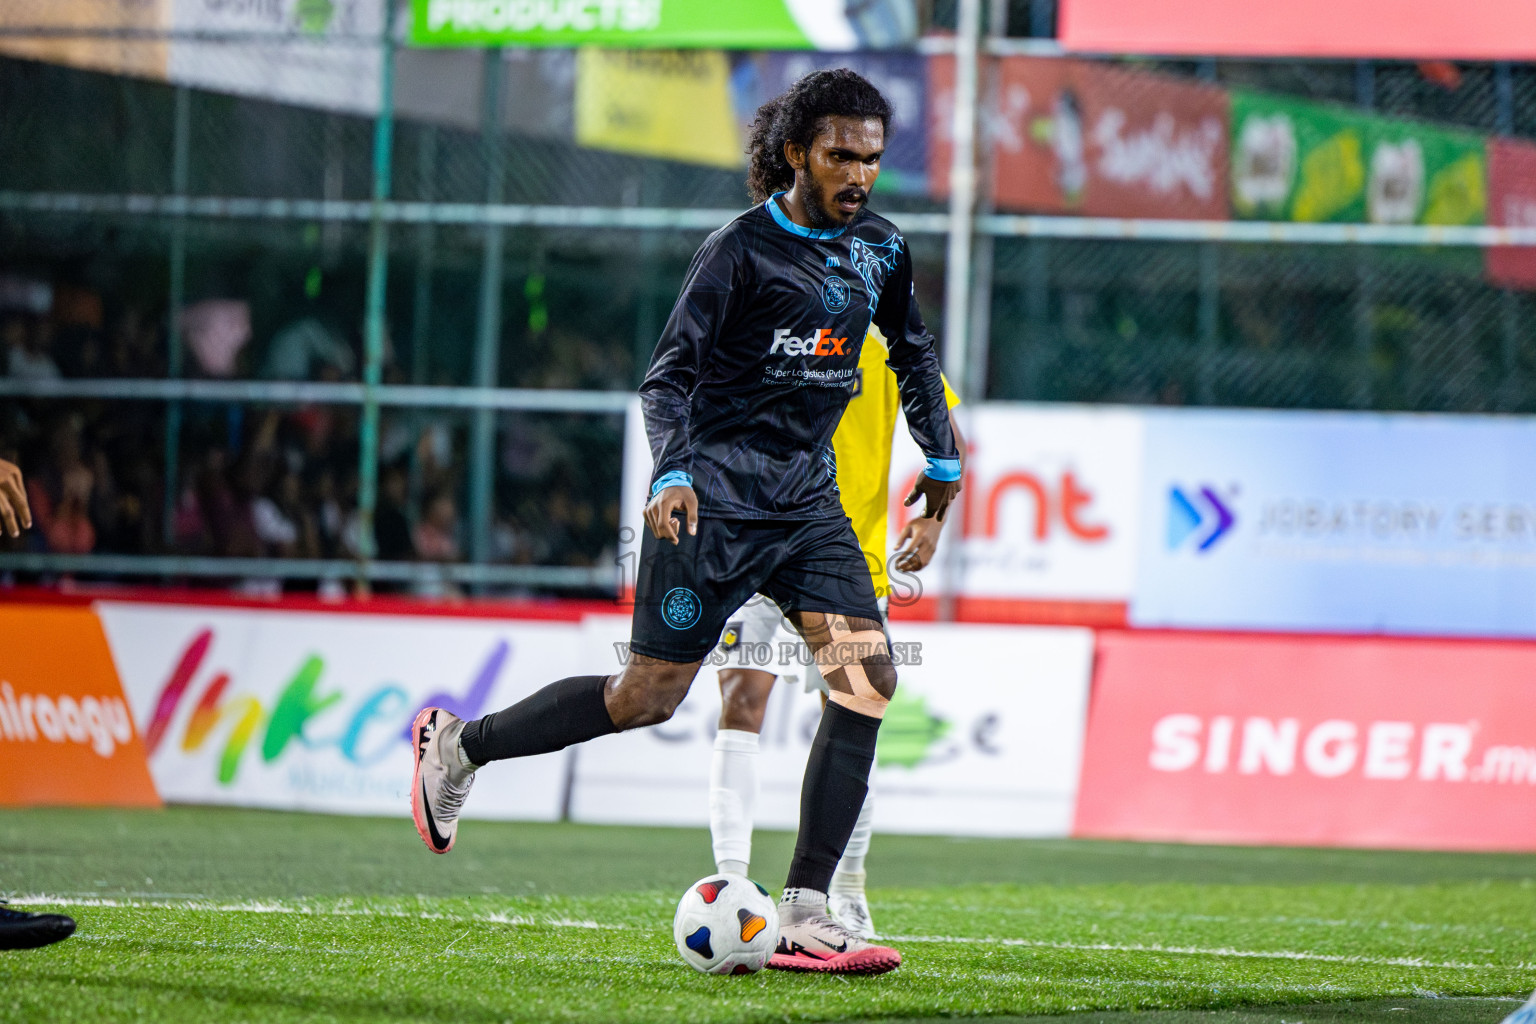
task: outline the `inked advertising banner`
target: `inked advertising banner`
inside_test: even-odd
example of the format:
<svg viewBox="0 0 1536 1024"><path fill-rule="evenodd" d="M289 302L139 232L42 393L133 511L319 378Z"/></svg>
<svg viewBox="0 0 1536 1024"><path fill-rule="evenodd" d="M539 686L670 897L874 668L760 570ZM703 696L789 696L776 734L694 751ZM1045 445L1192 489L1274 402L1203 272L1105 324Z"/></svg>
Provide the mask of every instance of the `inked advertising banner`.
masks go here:
<svg viewBox="0 0 1536 1024"><path fill-rule="evenodd" d="M1046 620L1121 625L1132 590L1140 535L1139 513L1143 433L1141 412L1112 407L986 403L959 409L968 444L963 515L947 525L933 563L918 574L892 573L893 605L952 589L963 597L959 611L968 618L997 619L1030 617L1038 621L1056 604L1064 614ZM926 463L901 422L896 427L891 479L888 551L895 549L900 530L920 509L901 505Z"/></svg>
<svg viewBox="0 0 1536 1024"><path fill-rule="evenodd" d="M1536 850L1536 644L1489 642L1115 633L1101 633L1074 835L1089 837L1295 845L1392 847L1469 850Z"/></svg>
<svg viewBox="0 0 1536 1024"><path fill-rule="evenodd" d="M1228 135L1227 93L1219 88L1082 61L1007 56L999 61L996 106L983 112L983 130L994 154L994 197L999 208L1054 214L1074 213L1092 216L1224 219L1227 215L1226 174ZM930 164L936 195L948 193L953 95L953 60L935 59L934 144Z"/></svg>
<svg viewBox="0 0 1536 1024"><path fill-rule="evenodd" d="M918 22L915 0L865 0L857 4L829 3L822 0L605 0L412 0L411 41L417 45L450 46L512 45L525 46L597 45L618 48L818 49L843 51L884 48L912 43L917 38Z"/></svg>
<svg viewBox="0 0 1536 1024"><path fill-rule="evenodd" d="M1136 626L1536 637L1536 424L1528 419L1456 416L1179 410L1146 412L1146 452L1141 518L1146 528L1129 619Z"/></svg>
<svg viewBox="0 0 1536 1024"><path fill-rule="evenodd" d="M897 624L891 629L900 682L881 729L874 776L876 832L1009 836L1063 836L1071 824L1092 655L1092 632L1083 629L911 624ZM770 697L761 739L756 824L763 828L795 830L805 763L822 713L819 695L805 692L801 675L806 649L783 631L771 644L716 649L670 722L589 742L576 753L572 817L584 822L695 826L707 824L710 759L721 706L718 677L721 665L758 668L781 676ZM605 654L607 665L618 665L629 637L628 617L589 617L582 649Z"/></svg>
<svg viewBox="0 0 1536 1024"><path fill-rule="evenodd" d="M1484 142L1480 136L1408 121L1374 117L1339 107L1234 89L1231 95L1231 199L1233 215L1239 218L1307 222L1365 222L1389 224L1477 225L1483 223L1487 207L1487 175Z"/></svg>
<svg viewBox="0 0 1536 1024"><path fill-rule="evenodd" d="M406 815L413 761L408 728L419 708L432 703L469 719L505 707L551 681L572 674L579 628L573 624L332 613L307 613L106 602L97 606L135 719L143 732L155 783L165 800L363 814ZM556 753L521 760L500 774L499 784L479 786L465 813L470 816L538 820L559 818L567 755Z"/></svg>
<svg viewBox="0 0 1536 1024"><path fill-rule="evenodd" d="M53 606L0 606L0 806L66 805L159 806L160 800L145 761L145 751L120 685L100 622L89 608Z"/></svg>
<svg viewBox="0 0 1536 1024"><path fill-rule="evenodd" d="M1536 228L1536 144L1505 138L1495 138L1488 141L1489 181L1489 223L1503 227ZM1503 287L1529 289L1536 288L1536 246L1495 246L1486 249L1486 272L1490 282Z"/></svg>

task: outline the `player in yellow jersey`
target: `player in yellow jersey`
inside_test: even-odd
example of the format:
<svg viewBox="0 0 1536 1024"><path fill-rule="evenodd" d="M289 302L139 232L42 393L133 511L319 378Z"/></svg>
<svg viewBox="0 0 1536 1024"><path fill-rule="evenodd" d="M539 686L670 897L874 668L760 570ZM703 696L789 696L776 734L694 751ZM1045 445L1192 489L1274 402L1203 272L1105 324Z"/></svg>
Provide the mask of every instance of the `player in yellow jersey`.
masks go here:
<svg viewBox="0 0 1536 1024"><path fill-rule="evenodd" d="M931 561L943 524L941 520L916 517L902 530L895 554L886 557L892 443L900 399L894 373L886 366L886 343L878 330L872 328L862 345L854 393L833 437L840 499L866 557L882 612L887 610L890 588L889 566L906 573L920 570ZM825 702L828 686L814 665L772 663L762 669L740 667L734 657L720 672L723 706L712 757L709 806L713 849L718 871L748 875L757 781L758 743L769 695L777 676L803 679L807 692L819 689ZM864 864L871 836L874 779L827 895L830 910L845 926L867 940L875 935L866 897ZM766 597L757 594L728 621L721 640L726 652L765 645L776 654L782 641L799 640L788 628L780 609ZM952 412L959 400L946 381L945 390L957 447L963 463L966 446Z"/></svg>

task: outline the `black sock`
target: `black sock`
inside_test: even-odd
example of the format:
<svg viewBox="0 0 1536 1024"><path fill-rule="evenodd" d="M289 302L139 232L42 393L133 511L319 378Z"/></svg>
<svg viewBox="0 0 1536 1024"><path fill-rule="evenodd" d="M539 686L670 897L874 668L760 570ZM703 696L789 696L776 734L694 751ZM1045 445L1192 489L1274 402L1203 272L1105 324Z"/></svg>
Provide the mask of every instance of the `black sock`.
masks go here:
<svg viewBox="0 0 1536 1024"><path fill-rule="evenodd" d="M873 763L880 720L854 712L834 703L827 703L809 756L802 789L800 822L797 843L785 888L805 888L825 893L852 832L868 791L868 778Z"/></svg>
<svg viewBox="0 0 1536 1024"><path fill-rule="evenodd" d="M549 685L510 707L466 724L460 737L464 752L474 765L483 765L492 761L551 752L617 731L607 711L604 696L607 676L580 676L566 678Z"/></svg>

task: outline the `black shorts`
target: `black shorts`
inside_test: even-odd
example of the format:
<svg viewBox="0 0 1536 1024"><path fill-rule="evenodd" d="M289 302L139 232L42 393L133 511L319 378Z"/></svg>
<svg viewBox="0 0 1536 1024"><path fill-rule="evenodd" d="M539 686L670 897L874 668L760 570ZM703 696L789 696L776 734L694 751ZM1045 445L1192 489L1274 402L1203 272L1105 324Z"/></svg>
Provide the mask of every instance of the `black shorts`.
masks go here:
<svg viewBox="0 0 1536 1024"><path fill-rule="evenodd" d="M799 611L831 613L882 621L868 565L847 517L801 521L698 519L698 535L690 537L684 528L678 545L656 539L647 529L643 537L637 577L630 650L642 655L679 664L702 660L715 646L726 622L755 592L771 598L787 614Z"/></svg>

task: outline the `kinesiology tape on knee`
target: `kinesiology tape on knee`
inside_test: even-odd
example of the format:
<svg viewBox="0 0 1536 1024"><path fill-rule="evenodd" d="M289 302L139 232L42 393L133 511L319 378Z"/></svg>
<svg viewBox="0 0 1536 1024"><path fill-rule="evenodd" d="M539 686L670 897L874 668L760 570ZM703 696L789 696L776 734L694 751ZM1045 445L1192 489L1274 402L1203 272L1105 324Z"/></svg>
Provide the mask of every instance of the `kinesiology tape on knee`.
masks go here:
<svg viewBox="0 0 1536 1024"><path fill-rule="evenodd" d="M890 657L884 634L877 630L863 630L831 641L816 652L815 659L818 667L829 686L829 701L868 717L882 718L890 700L870 682L866 664L890 665Z"/></svg>

